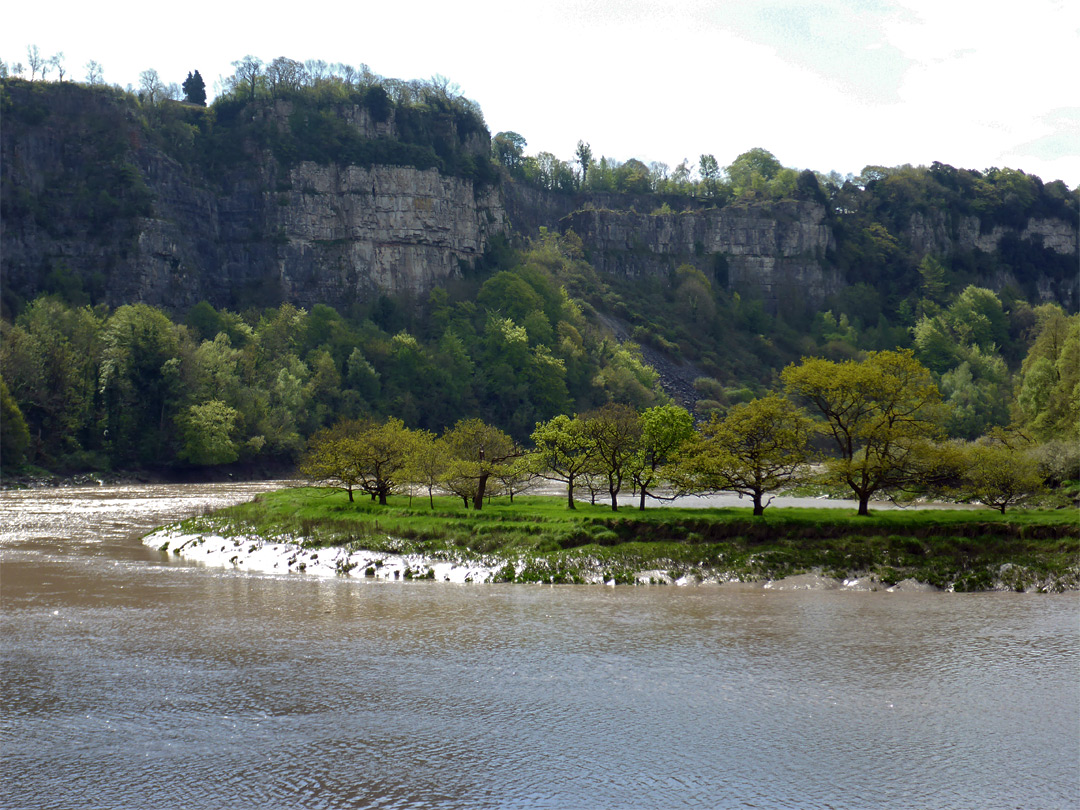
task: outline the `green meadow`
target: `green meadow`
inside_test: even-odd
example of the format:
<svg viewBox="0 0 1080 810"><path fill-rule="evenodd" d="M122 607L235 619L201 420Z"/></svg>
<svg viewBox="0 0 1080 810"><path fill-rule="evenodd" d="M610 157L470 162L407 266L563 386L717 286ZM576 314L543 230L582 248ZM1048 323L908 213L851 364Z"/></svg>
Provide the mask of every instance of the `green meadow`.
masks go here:
<svg viewBox="0 0 1080 810"><path fill-rule="evenodd" d="M605 579L630 584L640 570L660 570L672 577L753 581L813 572L836 578L873 575L887 585L911 578L939 587L965 591L1005 588L1016 590L1065 590L1080 587L1080 521L1074 509L1010 511L1003 515L988 509L880 509L866 517L838 508L769 508L763 517L753 518L750 508L653 508L642 511L628 505L613 513L608 505L581 503L570 511L562 496L523 496L494 499L481 510L465 509L460 498L436 497L432 508L426 497L394 496L385 507L362 498L351 504L343 491L315 488L290 488L258 496L254 501L183 522L182 527L191 533L255 534L268 539L291 539L310 547L337 546L399 554L423 554L439 560L505 560L504 581L570 583L583 582L587 573L601 572Z"/></svg>

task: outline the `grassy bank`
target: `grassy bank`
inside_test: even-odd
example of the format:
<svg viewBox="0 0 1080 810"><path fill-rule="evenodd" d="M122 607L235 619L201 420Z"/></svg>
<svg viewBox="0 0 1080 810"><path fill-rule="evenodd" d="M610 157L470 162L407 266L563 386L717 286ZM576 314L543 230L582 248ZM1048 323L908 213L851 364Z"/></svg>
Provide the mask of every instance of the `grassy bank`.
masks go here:
<svg viewBox="0 0 1080 810"><path fill-rule="evenodd" d="M383 507L362 498L351 504L343 492L299 487L261 495L254 501L187 521L182 527L190 533L256 534L265 538L302 540L307 547L338 546L397 554L422 554L439 559L503 559L508 563L499 577L505 581L582 582L586 572L600 571L607 580L632 583L641 570L661 570L674 579L683 576L746 580L774 579L814 571L836 578L872 575L888 585L908 578L960 591L1002 588L1021 590L1060 590L1080 587L1080 530L1075 510L1019 510L1002 515L986 510L882 510L864 518L842 509L769 509L763 518L752 518L749 508L707 509L665 507L642 512L627 507L615 514L608 507L583 504L571 512L562 497L519 496L512 505L502 498L477 511L464 509L460 499L436 498L432 509L425 498L397 497Z"/></svg>

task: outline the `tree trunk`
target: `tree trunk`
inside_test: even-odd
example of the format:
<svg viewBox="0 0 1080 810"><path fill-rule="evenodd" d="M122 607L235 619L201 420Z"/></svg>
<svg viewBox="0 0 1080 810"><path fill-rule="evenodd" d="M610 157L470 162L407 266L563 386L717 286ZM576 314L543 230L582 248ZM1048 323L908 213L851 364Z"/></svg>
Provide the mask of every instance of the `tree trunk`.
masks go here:
<svg viewBox="0 0 1080 810"><path fill-rule="evenodd" d="M859 502L858 515L863 516L869 516L868 502L869 500L869 494L859 495Z"/></svg>
<svg viewBox="0 0 1080 810"><path fill-rule="evenodd" d="M762 503L762 497L760 492L755 492L753 495L753 516L762 516L765 508Z"/></svg>
<svg viewBox="0 0 1080 810"><path fill-rule="evenodd" d="M572 479L568 483L568 509L572 510L576 509L575 503L573 495L573 484Z"/></svg>
<svg viewBox="0 0 1080 810"><path fill-rule="evenodd" d="M387 505L387 496L385 491L379 490L379 504L384 506Z"/></svg>
<svg viewBox="0 0 1080 810"><path fill-rule="evenodd" d="M348 498L350 503L354 502L353 488L350 485L347 489L348 493Z"/></svg>
<svg viewBox="0 0 1080 810"><path fill-rule="evenodd" d="M644 511L646 507L645 505L646 495L646 490L642 486L640 495L639 510Z"/></svg>
<svg viewBox="0 0 1080 810"><path fill-rule="evenodd" d="M473 506L475 510L482 510L483 502L486 488L486 484L489 474L484 473L479 478L477 491L473 500Z"/></svg>

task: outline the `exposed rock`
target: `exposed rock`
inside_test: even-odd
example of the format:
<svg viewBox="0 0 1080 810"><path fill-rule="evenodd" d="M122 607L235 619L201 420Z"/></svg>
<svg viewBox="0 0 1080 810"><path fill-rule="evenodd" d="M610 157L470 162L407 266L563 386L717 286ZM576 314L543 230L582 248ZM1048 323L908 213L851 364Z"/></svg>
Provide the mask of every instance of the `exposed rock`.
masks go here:
<svg viewBox="0 0 1080 810"><path fill-rule="evenodd" d="M645 214L634 211L591 208L574 212L559 223L562 230L571 229L580 236L590 252L591 262L601 271L623 276L664 275L684 263L700 267L725 287L765 302L766 308L774 311L781 304L795 302L816 304L843 286L839 273L823 265L822 258L836 243L823 206L810 202L788 201L770 204L740 205L672 213Z"/></svg>

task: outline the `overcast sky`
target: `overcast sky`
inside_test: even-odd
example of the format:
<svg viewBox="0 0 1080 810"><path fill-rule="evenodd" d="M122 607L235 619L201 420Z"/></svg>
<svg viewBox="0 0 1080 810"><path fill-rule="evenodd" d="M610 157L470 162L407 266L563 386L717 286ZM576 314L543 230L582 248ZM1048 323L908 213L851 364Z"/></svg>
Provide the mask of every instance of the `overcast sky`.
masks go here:
<svg viewBox="0 0 1080 810"><path fill-rule="evenodd" d="M928 165L936 160L962 168L1010 167L1080 186L1080 3L1075 0L824 0L542 0L438 0L260 4L197 0L157 3L123 1L96 3L63 1L8 4L0 34L0 57L10 65L26 61L26 46L36 44L44 56L62 51L69 76L83 80L88 59L102 63L107 83L137 86L139 71L154 67L166 82L179 82L197 68L212 92L218 78L232 73L231 62L251 53L267 62L277 56L365 65L386 78L425 79L441 73L481 105L491 133L512 129L526 138L530 155L544 150L570 161L579 138L591 144L595 155L676 164L711 152L722 166L753 146L768 149L786 166L857 174L865 165Z"/></svg>

